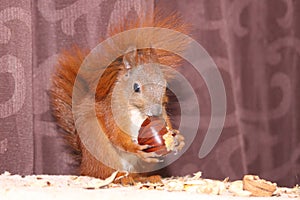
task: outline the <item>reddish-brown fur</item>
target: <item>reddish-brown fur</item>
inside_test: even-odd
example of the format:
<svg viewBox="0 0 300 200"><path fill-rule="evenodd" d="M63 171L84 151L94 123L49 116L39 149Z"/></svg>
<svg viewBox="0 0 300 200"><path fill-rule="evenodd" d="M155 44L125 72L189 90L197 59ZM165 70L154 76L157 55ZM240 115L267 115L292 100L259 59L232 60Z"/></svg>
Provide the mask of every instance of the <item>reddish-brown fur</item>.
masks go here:
<svg viewBox="0 0 300 200"><path fill-rule="evenodd" d="M51 96L51 102L53 113L57 120L57 124L66 132L65 136L67 141L79 156L80 164L80 174L103 178L107 178L114 170L104 165L93 156L89 152L81 142L79 137L76 133L72 112L72 96L73 88L76 77L79 82L78 86L83 94L93 89L89 87L87 77L77 77L78 70L89 51L83 51L75 46L72 50L63 52L60 57L58 65L52 79ZM103 126L103 130L112 143L129 152L135 152L139 149L132 144L131 138L120 130L113 120L112 113L110 107L112 89L117 78L124 68L122 61L122 56L114 61L111 65L107 67L100 80L96 89L95 100L100 103L96 105L96 111L98 120ZM159 27L172 29L183 33L187 33L187 26L185 26L177 15L170 15L166 18L161 18L157 11L153 19L151 18L145 19L142 24L139 20L133 20L129 22L120 22L118 26L113 27L109 32L110 36L114 35L125 30L140 27ZM166 51L160 50L155 50L157 57L159 63L173 67L177 67L181 59L176 55ZM151 54L151 49L138 50L140 53L135 58L141 62L147 63Z"/></svg>

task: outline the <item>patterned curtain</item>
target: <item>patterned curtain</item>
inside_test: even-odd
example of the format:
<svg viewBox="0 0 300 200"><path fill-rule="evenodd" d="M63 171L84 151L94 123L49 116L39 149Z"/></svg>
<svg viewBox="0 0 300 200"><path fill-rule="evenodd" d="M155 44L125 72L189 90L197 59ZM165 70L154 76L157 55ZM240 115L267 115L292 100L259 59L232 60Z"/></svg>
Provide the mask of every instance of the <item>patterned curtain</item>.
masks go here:
<svg viewBox="0 0 300 200"><path fill-rule="evenodd" d="M300 182L300 96L297 91L300 87L300 65L300 2L293 0L217 0L213 1L205 0L170 1L164 0L149 1L119 0L108 1L100 0L66 0L62 1L46 0L1 0L0 7L0 173L7 170L13 173L26 174L38 173L57 174L75 173L74 161L65 149L50 112L47 92L50 85L50 78L60 51L70 48L74 44L87 48L93 48L100 39L106 36L106 31L112 24L128 15L141 16L144 9L151 10L156 6L163 11L178 11L186 22L193 26L191 36L205 48L219 68L225 85L227 98L227 114L224 128L218 142L210 153L203 159L198 158L198 154L210 120L211 103L208 91L200 75L196 76L188 62L179 70L188 79L196 92L201 113L200 127L197 136L185 154L170 166L159 171L164 175L184 175L201 170L205 177L222 179L226 177L233 179L241 178L245 174L257 174L267 179L277 182L281 185L292 186ZM175 126L178 121L175 115L173 119Z"/></svg>
<svg viewBox="0 0 300 200"><path fill-rule="evenodd" d="M298 93L300 86L300 2L291 0L229 0L211 1L207 0L193 1L182 1L170 2L166 0L157 2L159 6L178 11L184 15L185 20L191 23L195 27L192 35L210 54L221 72L225 86L227 98L227 114L224 128L218 142L210 154L203 159L198 159L198 153L209 123L210 113L210 98L204 83L200 78L195 78L194 72L187 67L181 70L191 81L197 94L201 112L200 123L200 129L194 142L187 152L177 162L170 166L167 172L173 175L175 171L181 175L201 170L206 177L240 179L245 174L257 174L264 178L275 181L281 185L287 185L291 186L300 183L300 128L299 124L300 116L300 97Z"/></svg>

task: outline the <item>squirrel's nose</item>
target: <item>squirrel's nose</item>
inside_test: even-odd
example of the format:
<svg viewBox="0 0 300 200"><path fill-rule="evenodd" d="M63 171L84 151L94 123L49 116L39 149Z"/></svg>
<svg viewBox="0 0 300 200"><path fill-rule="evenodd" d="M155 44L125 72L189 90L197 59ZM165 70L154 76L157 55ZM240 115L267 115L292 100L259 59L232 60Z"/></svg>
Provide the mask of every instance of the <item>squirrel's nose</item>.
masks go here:
<svg viewBox="0 0 300 200"><path fill-rule="evenodd" d="M154 104L150 106L149 109L148 113L146 114L149 116L161 116L162 114L162 105L158 104Z"/></svg>

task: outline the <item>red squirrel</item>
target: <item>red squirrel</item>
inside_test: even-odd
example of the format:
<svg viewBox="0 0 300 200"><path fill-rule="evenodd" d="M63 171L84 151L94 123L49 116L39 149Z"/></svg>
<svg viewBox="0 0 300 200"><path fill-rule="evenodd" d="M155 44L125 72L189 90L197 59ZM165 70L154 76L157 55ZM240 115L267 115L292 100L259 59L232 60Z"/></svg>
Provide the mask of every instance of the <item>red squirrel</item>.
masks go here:
<svg viewBox="0 0 300 200"><path fill-rule="evenodd" d="M111 143L100 147L101 151L106 152L109 162L119 166L123 166L124 170L129 172L129 176L134 180L140 180L146 174L131 173L132 169L140 162L152 164L159 163L162 157L154 152L148 152L142 151L150 147L147 145L139 145L136 139L138 132L138 128L146 117L151 116L156 116L161 117L165 120L168 127L173 129L166 111L166 105L168 102L168 98L166 94L166 87L171 75L170 70L164 69L163 65L173 68L180 66L181 57L164 50L151 48L141 49L137 49L133 47L127 47L133 49L132 51L115 59L106 69L103 73L98 83L94 97L95 103L95 108L97 119L102 128L105 139ZM77 47L69 51L65 51L61 55L57 66L52 78L52 85L50 91L50 96L53 114L57 121L57 124L66 132L65 137L67 142L78 156L80 163L80 174L104 179L108 177L116 170L97 159L90 153L82 142L77 132L74 121L72 111L72 95L75 79L79 80L83 92L93 90L89 85L89 77L78 77L78 71L89 51L84 51ZM156 13L154 17L152 16L142 21L137 19L121 22L107 32L110 37L127 30L144 27L154 27L171 29L183 33L187 33L187 27L176 13L163 18ZM174 130L177 145L175 150L181 150L184 144L184 137L176 130ZM162 41L176 48L184 48L185 44L184 41L177 41L172 38L168 38L169 40ZM112 99L117 107L117 112L113 114L112 107ZM82 124L90 129L88 116ZM147 84L149 81L158 83L155 85ZM121 123L123 128L118 127ZM159 64L150 64L155 62ZM115 95L114 101L112 96ZM126 161L124 165L124 158Z"/></svg>

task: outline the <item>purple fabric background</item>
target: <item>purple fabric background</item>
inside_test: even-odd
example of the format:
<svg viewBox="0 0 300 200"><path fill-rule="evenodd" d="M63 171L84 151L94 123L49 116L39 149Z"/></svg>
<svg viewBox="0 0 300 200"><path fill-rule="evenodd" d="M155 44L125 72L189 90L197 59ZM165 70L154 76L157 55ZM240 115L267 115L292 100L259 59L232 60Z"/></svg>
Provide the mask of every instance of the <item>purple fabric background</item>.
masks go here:
<svg viewBox="0 0 300 200"><path fill-rule="evenodd" d="M60 52L75 43L88 48L96 45L100 37L105 37L108 26L129 14L137 15L142 10L157 7L166 12L176 10L182 15L186 22L193 25L192 37L204 46L218 66L224 80L227 96L227 113L225 125L220 139L210 154L203 159L198 159L198 152L208 126L210 115L210 99L205 84L199 75L195 77L192 69L187 64L180 70L192 84L197 95L201 111L201 124L196 138L192 145L182 157L166 169L160 171L165 175L185 175L201 170L205 177L222 179L226 177L233 179L241 178L245 174L257 174L264 178L275 181L281 185L292 186L300 182L300 97L299 93L300 83L300 2L291 0L210 0L169 1L165 0L149 1L133 1L117 0L113 1L95 0L66 0L62 1L50 0L2 0L0 6L0 173L7 170L13 173L26 174L40 173L53 174L65 174L74 173L74 162L64 147L50 113L47 90L50 84L50 77Z"/></svg>

